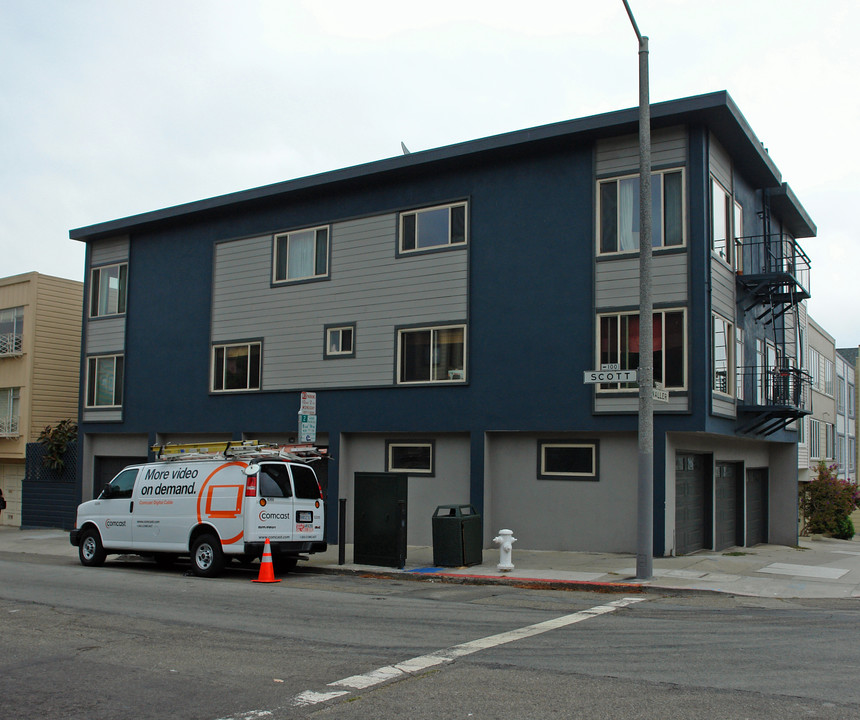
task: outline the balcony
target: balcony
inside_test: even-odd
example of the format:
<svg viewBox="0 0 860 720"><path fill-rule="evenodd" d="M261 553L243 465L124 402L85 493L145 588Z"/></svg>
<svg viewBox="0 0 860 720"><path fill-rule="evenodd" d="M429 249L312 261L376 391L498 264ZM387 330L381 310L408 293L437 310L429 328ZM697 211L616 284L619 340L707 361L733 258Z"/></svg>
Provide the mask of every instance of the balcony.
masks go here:
<svg viewBox="0 0 860 720"><path fill-rule="evenodd" d="M23 346L22 335L19 333L0 333L0 357L21 355Z"/></svg>
<svg viewBox="0 0 860 720"><path fill-rule="evenodd" d="M739 432L766 436L783 429L792 422L812 412L811 387L811 378L809 374L795 367L785 367L765 369L754 367L743 367L745 399L738 404Z"/></svg>
<svg viewBox="0 0 860 720"><path fill-rule="evenodd" d="M19 427L19 416L0 416L0 438L16 438L20 436Z"/></svg>
<svg viewBox="0 0 860 720"><path fill-rule="evenodd" d="M736 255L738 259L737 281L750 297L745 312L758 305L765 306L757 320L772 312L776 318L801 301L810 297L810 260L796 240L785 234L764 236L750 236L736 239Z"/></svg>

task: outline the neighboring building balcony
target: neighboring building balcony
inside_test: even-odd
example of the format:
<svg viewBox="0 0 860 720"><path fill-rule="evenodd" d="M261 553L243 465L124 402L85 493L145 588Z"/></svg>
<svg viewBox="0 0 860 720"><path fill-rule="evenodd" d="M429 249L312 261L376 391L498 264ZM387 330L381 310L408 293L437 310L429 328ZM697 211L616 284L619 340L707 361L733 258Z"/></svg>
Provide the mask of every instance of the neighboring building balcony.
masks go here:
<svg viewBox="0 0 860 720"><path fill-rule="evenodd" d="M812 413L811 376L803 370L788 366L786 367L765 369L754 367L743 368L745 399L738 404L739 432L769 435L784 428L795 420Z"/></svg>
<svg viewBox="0 0 860 720"><path fill-rule="evenodd" d="M19 427L19 416L0 416L0 438L16 438L20 436Z"/></svg>
<svg viewBox="0 0 860 720"><path fill-rule="evenodd" d="M768 309L760 317L772 310L778 316L810 296L810 260L797 241L790 236L779 234L764 236L751 236L736 239L736 251L738 259L737 282L752 297L745 310L758 305L767 305Z"/></svg>
<svg viewBox="0 0 860 720"><path fill-rule="evenodd" d="M22 354L23 350L22 351L23 344L22 335L18 333L0 333L0 357L9 356L17 356Z"/></svg>

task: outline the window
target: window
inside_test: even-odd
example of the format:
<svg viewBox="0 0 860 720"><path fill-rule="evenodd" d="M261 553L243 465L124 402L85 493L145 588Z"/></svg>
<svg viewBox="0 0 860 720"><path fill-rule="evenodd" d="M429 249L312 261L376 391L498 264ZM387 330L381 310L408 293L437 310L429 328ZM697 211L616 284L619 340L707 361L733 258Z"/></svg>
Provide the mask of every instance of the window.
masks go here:
<svg viewBox="0 0 860 720"><path fill-rule="evenodd" d="M806 417L802 415L796 422L796 427L798 435L798 444L806 444Z"/></svg>
<svg viewBox="0 0 860 720"><path fill-rule="evenodd" d="M400 330L398 334L398 383L444 382L465 381L465 326L440 327Z"/></svg>
<svg viewBox="0 0 860 720"><path fill-rule="evenodd" d="M624 177L599 181L599 246L600 254L637 251L639 247L640 224L639 175ZM684 204L683 173L680 169L652 173L652 246L657 247L679 246L684 244Z"/></svg>
<svg viewBox="0 0 860 720"><path fill-rule="evenodd" d="M0 310L0 356L21 354L23 347L23 337L24 307L17 307Z"/></svg>
<svg viewBox="0 0 860 720"><path fill-rule="evenodd" d="M19 420L20 388L0 388L0 437L15 437L19 435Z"/></svg>
<svg viewBox="0 0 860 720"><path fill-rule="evenodd" d="M328 276L328 257L329 231L328 227L318 227L277 235L274 241L274 283L322 278Z"/></svg>
<svg viewBox="0 0 860 720"><path fill-rule="evenodd" d="M848 418L855 418L855 385L849 380L847 387L847 406Z"/></svg>
<svg viewBox="0 0 860 720"><path fill-rule="evenodd" d="M734 204L733 227L735 267L739 272L743 272L744 263L743 258L743 213L742 206L736 202Z"/></svg>
<svg viewBox="0 0 860 720"><path fill-rule="evenodd" d="M808 370L811 377L811 386L815 389L821 391L822 389L820 363L820 354L816 349L809 347L809 366Z"/></svg>
<svg viewBox="0 0 860 720"><path fill-rule="evenodd" d="M823 390L825 394L832 396L834 395L833 373L834 365L833 361L827 358L824 358L824 386Z"/></svg>
<svg viewBox="0 0 860 720"><path fill-rule="evenodd" d="M653 336L654 380L663 383L666 389L682 389L686 386L685 377L685 324L684 311L653 311ZM599 364L618 364L619 369L633 370L639 368L639 313L621 313L599 316ZM615 389L631 389L636 387L636 383L605 383L600 385L600 390Z"/></svg>
<svg viewBox="0 0 860 720"><path fill-rule="evenodd" d="M712 350L713 354L712 367L712 389L716 392L731 395L734 383L731 374L733 365L731 356L732 346L731 342L732 334L732 324L715 314L712 320Z"/></svg>
<svg viewBox="0 0 860 720"><path fill-rule="evenodd" d="M855 469L856 447L856 439L849 437L848 440L848 473L854 473Z"/></svg>
<svg viewBox="0 0 860 720"><path fill-rule="evenodd" d="M565 479L598 480L598 441L594 440L587 441L538 441L538 479Z"/></svg>
<svg viewBox="0 0 860 720"><path fill-rule="evenodd" d="M837 377L837 392L836 396L837 406L837 413L845 415L845 392L846 385L844 377Z"/></svg>
<svg viewBox="0 0 860 720"><path fill-rule="evenodd" d="M122 263L92 269L90 292L90 317L101 317L126 313L127 283L128 267L127 263Z"/></svg>
<svg viewBox="0 0 860 720"><path fill-rule="evenodd" d="M764 404L767 372L766 371L766 361L764 340L758 339L755 340L756 348L756 404L760 406Z"/></svg>
<svg viewBox="0 0 860 720"><path fill-rule="evenodd" d="M731 264L732 236L733 203L730 193L712 176L711 181L712 230L712 251L726 262Z"/></svg>
<svg viewBox="0 0 860 720"><path fill-rule="evenodd" d="M297 464L291 464L290 469L295 489L295 496L300 499L312 499L310 500L322 499L322 491L314 471L308 466Z"/></svg>
<svg viewBox="0 0 860 720"><path fill-rule="evenodd" d="M744 395L744 333L742 327L736 327L735 332L735 350L736 372L736 398L743 401Z"/></svg>
<svg viewBox="0 0 860 720"><path fill-rule="evenodd" d="M88 359L86 407L118 407L122 405L122 398L124 358L121 354L114 356L89 357Z"/></svg>
<svg viewBox="0 0 860 720"><path fill-rule="evenodd" d="M392 441L386 441L386 467L388 472L399 472L431 476L435 475L434 466L435 443L431 441L410 441L406 442Z"/></svg>
<svg viewBox="0 0 860 720"><path fill-rule="evenodd" d="M213 346L213 361L212 390L217 391L260 390L261 364L261 342Z"/></svg>
<svg viewBox="0 0 860 720"><path fill-rule="evenodd" d="M100 496L103 499L130 499L133 495L134 486L139 472L138 468L124 470L111 480L109 484Z"/></svg>
<svg viewBox="0 0 860 720"><path fill-rule="evenodd" d="M324 357L327 358L355 357L355 324L348 325L325 326L325 342Z"/></svg>
<svg viewBox="0 0 860 720"><path fill-rule="evenodd" d="M835 437L835 425L831 423L824 423L825 429L825 458L829 460L833 460L836 458Z"/></svg>
<svg viewBox="0 0 860 720"><path fill-rule="evenodd" d="M405 253L465 244L467 239L466 202L400 213L400 233L399 252Z"/></svg>
<svg viewBox="0 0 860 720"><path fill-rule="evenodd" d="M821 459L820 442L820 421L810 417L809 448L810 458L816 460Z"/></svg>

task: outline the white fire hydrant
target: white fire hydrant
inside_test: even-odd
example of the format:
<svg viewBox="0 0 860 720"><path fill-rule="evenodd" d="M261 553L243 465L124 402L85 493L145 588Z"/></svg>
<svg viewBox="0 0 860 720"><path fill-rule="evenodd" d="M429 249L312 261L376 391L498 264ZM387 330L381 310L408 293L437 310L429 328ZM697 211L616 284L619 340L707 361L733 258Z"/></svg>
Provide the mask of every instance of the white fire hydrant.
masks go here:
<svg viewBox="0 0 860 720"><path fill-rule="evenodd" d="M515 569L511 561L512 557L512 544L518 540L513 535L513 531L508 529L503 529L499 531L499 535L492 540L495 544L499 545L500 557L497 567L498 571L509 571Z"/></svg>

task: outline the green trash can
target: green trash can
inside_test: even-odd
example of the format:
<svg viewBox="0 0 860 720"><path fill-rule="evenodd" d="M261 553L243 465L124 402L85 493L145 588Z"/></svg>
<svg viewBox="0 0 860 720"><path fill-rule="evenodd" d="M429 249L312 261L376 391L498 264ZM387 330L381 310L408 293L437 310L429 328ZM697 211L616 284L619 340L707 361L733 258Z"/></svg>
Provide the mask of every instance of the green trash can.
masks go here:
<svg viewBox="0 0 860 720"><path fill-rule="evenodd" d="M470 504L446 505L437 507L432 518L433 558L434 565L442 567L456 567L476 565L482 563L482 518Z"/></svg>

